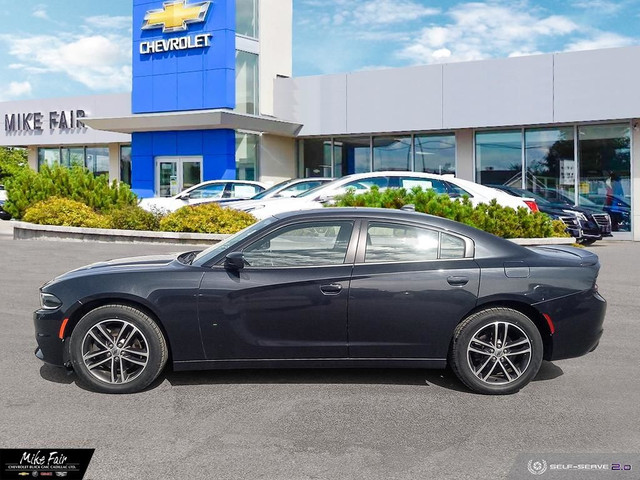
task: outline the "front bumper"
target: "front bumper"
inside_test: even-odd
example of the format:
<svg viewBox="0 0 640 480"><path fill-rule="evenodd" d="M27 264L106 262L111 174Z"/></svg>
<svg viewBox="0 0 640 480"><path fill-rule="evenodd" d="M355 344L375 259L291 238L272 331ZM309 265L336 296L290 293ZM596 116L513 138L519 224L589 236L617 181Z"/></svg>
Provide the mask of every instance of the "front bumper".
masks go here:
<svg viewBox="0 0 640 480"><path fill-rule="evenodd" d="M64 366L69 364L68 351L68 345L69 338L59 339L60 330L64 319L64 314L61 310L52 311L40 309L34 312L34 317L35 335L37 346L35 353L36 357L45 362L57 366Z"/></svg>
<svg viewBox="0 0 640 480"><path fill-rule="evenodd" d="M555 332L551 337L551 348L545 355L545 359L552 360L580 357L592 351L597 347L603 332L603 324L606 312L606 300L595 290L588 291L535 305L541 312L549 315L555 327Z"/></svg>

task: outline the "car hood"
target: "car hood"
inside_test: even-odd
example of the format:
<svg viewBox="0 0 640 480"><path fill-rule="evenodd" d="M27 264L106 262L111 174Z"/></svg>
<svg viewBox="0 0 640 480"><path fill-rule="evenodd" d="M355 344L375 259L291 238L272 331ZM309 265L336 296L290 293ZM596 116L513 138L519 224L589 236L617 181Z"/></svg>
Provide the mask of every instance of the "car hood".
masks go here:
<svg viewBox="0 0 640 480"><path fill-rule="evenodd" d="M134 257L115 259L107 261L93 263L65 273L55 278L52 282L56 282L89 274L102 273L113 273L120 272L124 270L133 270L137 271L165 267L175 262L178 256L183 252L172 254Z"/></svg>

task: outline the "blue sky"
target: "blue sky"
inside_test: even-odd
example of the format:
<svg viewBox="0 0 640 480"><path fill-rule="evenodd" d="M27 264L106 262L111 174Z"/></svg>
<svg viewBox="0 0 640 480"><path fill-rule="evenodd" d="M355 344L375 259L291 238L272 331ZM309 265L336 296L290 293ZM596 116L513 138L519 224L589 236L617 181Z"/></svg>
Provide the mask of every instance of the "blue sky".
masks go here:
<svg viewBox="0 0 640 480"><path fill-rule="evenodd" d="M558 0L464 1L388 0L294 0L294 76L308 75L542 53L635 45L640 45L640 0ZM130 88L131 0L0 0L0 84L0 101L126 91Z"/></svg>

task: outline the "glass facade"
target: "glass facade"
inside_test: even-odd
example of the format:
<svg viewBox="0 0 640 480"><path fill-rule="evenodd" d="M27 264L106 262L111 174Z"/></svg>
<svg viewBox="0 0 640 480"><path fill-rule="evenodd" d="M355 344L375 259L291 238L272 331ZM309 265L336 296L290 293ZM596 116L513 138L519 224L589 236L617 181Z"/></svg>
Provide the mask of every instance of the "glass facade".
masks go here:
<svg viewBox="0 0 640 480"><path fill-rule="evenodd" d="M525 188L554 202L568 203L585 207L595 213L604 212L610 214L613 232L631 232L631 131L629 123L600 124L523 129L516 130L476 132L476 182L488 185L495 184Z"/></svg>
<svg viewBox="0 0 640 480"><path fill-rule="evenodd" d="M331 141L323 139L308 139L298 145L301 146L302 170L304 177L331 177Z"/></svg>
<svg viewBox="0 0 640 480"><path fill-rule="evenodd" d="M109 150L107 146L102 147L87 147L85 150L85 165L90 171L96 175L109 174Z"/></svg>
<svg viewBox="0 0 640 480"><path fill-rule="evenodd" d="M236 34L257 39L259 34L258 27L258 0L236 0Z"/></svg>
<svg viewBox="0 0 640 480"><path fill-rule="evenodd" d="M438 133L433 134L362 136L309 139L299 141L299 168L300 176L308 177L315 176L328 176L339 177L356 173L391 170L400 171L415 171L440 174L455 174L456 156L456 141L454 133Z"/></svg>
<svg viewBox="0 0 640 480"><path fill-rule="evenodd" d="M84 166L96 175L109 174L109 150L108 146L93 146L89 147L80 146L76 147L38 148L38 170L45 164L51 166L56 164L68 167L76 165Z"/></svg>
<svg viewBox="0 0 640 480"><path fill-rule="evenodd" d="M396 136L392 137L373 137L373 171L387 171L391 170L406 171L411 170L411 136Z"/></svg>
<svg viewBox="0 0 640 480"><path fill-rule="evenodd" d="M522 134L520 130L477 132L476 137L476 182L487 185L495 184L500 185L520 186L522 182Z"/></svg>
<svg viewBox="0 0 640 480"><path fill-rule="evenodd" d="M84 147L74 147L64 148L64 146L61 150L61 164L67 167L81 165L82 167L85 163L84 158Z"/></svg>
<svg viewBox="0 0 640 480"><path fill-rule="evenodd" d="M60 164L60 157L61 153L59 148L38 148L38 169L41 169L43 165L54 166L52 165Z"/></svg>
<svg viewBox="0 0 640 480"><path fill-rule="evenodd" d="M258 98L259 94L258 66L259 56L252 53L241 51L236 51L236 112L257 115L259 112Z"/></svg>
<svg viewBox="0 0 640 480"><path fill-rule="evenodd" d="M131 185L131 171L132 167L131 158L131 145L124 145L120 147L120 181Z"/></svg>
<svg viewBox="0 0 640 480"><path fill-rule="evenodd" d="M439 174L455 174L456 160L456 143L454 134L436 135L416 135L414 138L415 162L414 170L421 172Z"/></svg>
<svg viewBox="0 0 640 480"><path fill-rule="evenodd" d="M355 173L361 173L371 171L371 137L356 137L334 138L334 176L337 177Z"/></svg>
<svg viewBox="0 0 640 480"><path fill-rule="evenodd" d="M600 208L608 213L611 218L613 231L631 231L631 169L630 146L630 131L629 124L611 124L601 125L582 126L578 128L579 148L579 190L578 201L581 206Z"/></svg>
<svg viewBox="0 0 640 480"><path fill-rule="evenodd" d="M258 176L257 172L259 148L259 135L240 132L236 132L236 179L241 180L256 180Z"/></svg>

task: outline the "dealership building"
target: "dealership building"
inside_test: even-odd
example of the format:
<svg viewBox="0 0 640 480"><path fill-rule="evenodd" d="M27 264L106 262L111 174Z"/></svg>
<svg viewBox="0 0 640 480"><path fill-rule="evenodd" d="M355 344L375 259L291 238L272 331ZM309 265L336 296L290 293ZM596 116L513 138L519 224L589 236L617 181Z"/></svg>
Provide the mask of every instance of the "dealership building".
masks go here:
<svg viewBox="0 0 640 480"><path fill-rule="evenodd" d="M404 170L449 174L484 184L508 184L611 212L616 217L614 238L640 240L640 192L640 132L640 99L634 81L640 77L640 46L292 78L292 0L133 0L132 83L131 93L5 102L0 104L4 128L0 136L0 145L28 148L30 166L36 169L45 164L84 164L92 171L130 184L138 196L167 196L207 179L249 179L271 183L292 177L335 176L382 170Z"/></svg>

